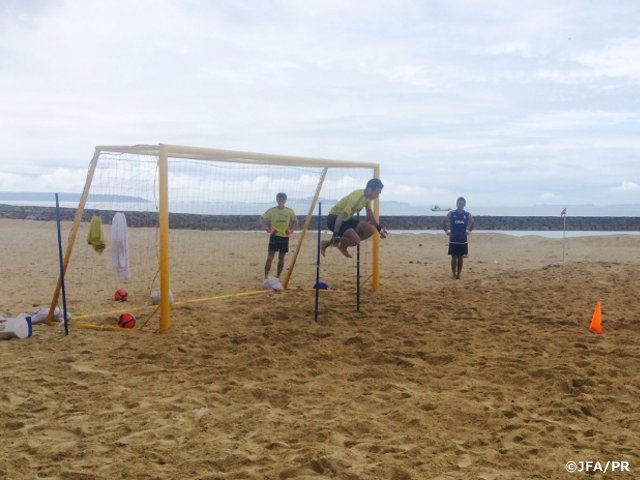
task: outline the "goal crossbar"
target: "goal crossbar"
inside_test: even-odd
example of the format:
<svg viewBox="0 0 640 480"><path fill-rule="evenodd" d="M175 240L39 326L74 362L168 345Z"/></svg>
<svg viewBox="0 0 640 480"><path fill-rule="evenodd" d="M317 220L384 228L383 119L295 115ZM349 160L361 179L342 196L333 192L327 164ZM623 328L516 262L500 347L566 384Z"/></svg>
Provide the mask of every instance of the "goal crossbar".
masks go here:
<svg viewBox="0 0 640 480"><path fill-rule="evenodd" d="M176 158L200 160L215 160L235 163L264 164L287 166L299 166L341 168L370 168L375 171L379 169L379 163L361 162L311 157L269 154L254 152L239 151L165 144L153 145L115 146L96 146L96 152L129 153L142 155L159 156L161 149L165 150L167 155L172 158Z"/></svg>

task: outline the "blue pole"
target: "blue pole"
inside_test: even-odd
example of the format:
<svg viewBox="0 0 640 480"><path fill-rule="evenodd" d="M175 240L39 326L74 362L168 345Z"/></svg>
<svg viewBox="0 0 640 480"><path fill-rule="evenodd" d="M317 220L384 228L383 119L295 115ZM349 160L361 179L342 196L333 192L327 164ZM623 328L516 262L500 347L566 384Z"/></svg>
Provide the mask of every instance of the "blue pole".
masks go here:
<svg viewBox="0 0 640 480"><path fill-rule="evenodd" d="M56 206L56 213L57 233L58 243L59 263L60 273L61 287L61 291L63 306L63 317L65 332L65 336L68 335L68 324L65 285L64 278L63 255L62 251L61 228L60 221L59 200L58 193L55 194Z"/></svg>
<svg viewBox="0 0 640 480"><path fill-rule="evenodd" d="M321 235L321 202L319 202L318 207L317 234L317 248L316 271L316 279L314 288L315 290L315 300L314 317L314 321L317 322L318 320L319 291L320 271L320 257Z"/></svg>

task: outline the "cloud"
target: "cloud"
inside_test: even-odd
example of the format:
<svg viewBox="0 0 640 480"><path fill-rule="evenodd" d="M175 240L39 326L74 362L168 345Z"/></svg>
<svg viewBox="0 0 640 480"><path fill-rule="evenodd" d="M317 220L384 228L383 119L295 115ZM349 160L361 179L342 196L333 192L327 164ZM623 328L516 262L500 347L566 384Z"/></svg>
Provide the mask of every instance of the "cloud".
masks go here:
<svg viewBox="0 0 640 480"><path fill-rule="evenodd" d="M599 49L580 53L574 57L572 63L568 63L559 68L541 68L536 74L538 78L562 84L573 85L585 83L598 88L598 81L616 78L636 84L640 81L640 37L625 39L617 39L609 41L607 45ZM613 86L604 84L599 87L607 89Z"/></svg>
<svg viewBox="0 0 640 480"><path fill-rule="evenodd" d="M0 138L1 186L20 188L25 178L50 179L75 186L83 178L95 144L169 143L317 157L380 162L386 199L434 204L463 194L490 204L538 202L553 191L560 202L613 201L612 185L623 185L640 160L639 115L633 107L640 71L640 43L636 22L640 9L634 2L617 0L601 5L573 2L488 0L481 3L452 0L446 2L337 0L221 2L160 0L10 1L0 5ZM640 202L640 191L625 190L628 200ZM461 176L468 180L459 193Z"/></svg>
<svg viewBox="0 0 640 480"><path fill-rule="evenodd" d="M43 173L34 174L22 173L0 173L0 191L47 192L81 192L84 186L86 177L86 170L56 169Z"/></svg>
<svg viewBox="0 0 640 480"><path fill-rule="evenodd" d="M589 69L593 75L604 77L617 77L628 78L636 81L640 81L640 37L635 38L610 40L605 48L598 51L590 52L577 56L577 61Z"/></svg>
<svg viewBox="0 0 640 480"><path fill-rule="evenodd" d="M640 184L636 183L632 181L625 181L619 185L611 189L613 192L618 193L636 192L640 191Z"/></svg>

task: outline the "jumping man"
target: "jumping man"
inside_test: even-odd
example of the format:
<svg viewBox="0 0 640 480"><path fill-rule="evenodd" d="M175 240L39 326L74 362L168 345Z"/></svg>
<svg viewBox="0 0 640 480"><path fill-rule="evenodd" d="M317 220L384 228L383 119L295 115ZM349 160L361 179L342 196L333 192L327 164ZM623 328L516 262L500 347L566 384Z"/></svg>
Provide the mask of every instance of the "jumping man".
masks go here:
<svg viewBox="0 0 640 480"><path fill-rule="evenodd" d="M386 232L379 224L371 207L372 201L378 198L383 188L382 182L376 177L367 182L365 189L358 189L339 200L331 209L327 217L327 228L333 232L332 239L321 242L321 252L324 257L328 246L336 246L345 257L352 257L347 248L356 245L372 236L377 230L382 238L386 238ZM354 216L364 207L366 210L366 218L361 220Z"/></svg>

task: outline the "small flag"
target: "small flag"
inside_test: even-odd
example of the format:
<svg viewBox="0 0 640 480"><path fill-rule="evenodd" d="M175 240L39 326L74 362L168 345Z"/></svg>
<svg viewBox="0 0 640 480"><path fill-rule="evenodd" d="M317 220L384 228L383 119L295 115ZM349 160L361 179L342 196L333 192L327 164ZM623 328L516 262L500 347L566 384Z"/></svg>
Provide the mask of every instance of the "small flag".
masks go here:
<svg viewBox="0 0 640 480"><path fill-rule="evenodd" d="M560 216L563 217L566 215L566 208L565 208L560 212Z"/></svg>

